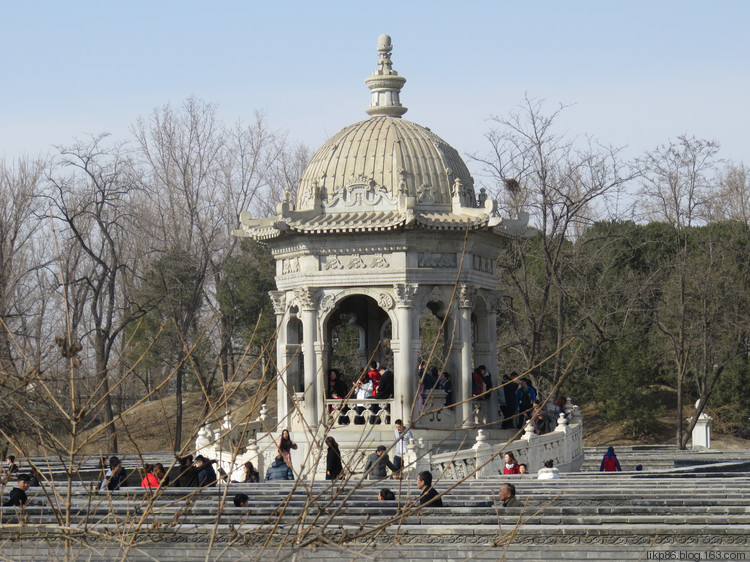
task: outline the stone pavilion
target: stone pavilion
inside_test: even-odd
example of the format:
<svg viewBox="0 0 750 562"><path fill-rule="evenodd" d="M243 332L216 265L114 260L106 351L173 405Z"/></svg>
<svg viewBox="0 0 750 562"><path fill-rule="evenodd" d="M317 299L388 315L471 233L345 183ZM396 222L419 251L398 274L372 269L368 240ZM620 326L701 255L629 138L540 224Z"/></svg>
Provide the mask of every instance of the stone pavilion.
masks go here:
<svg viewBox="0 0 750 562"><path fill-rule="evenodd" d="M398 417L417 428L465 432L478 424L491 428L498 418L497 392L485 400L472 400L472 367L485 363L497 385L496 313L498 300L496 261L500 248L512 238L531 235L526 216L513 220L501 217L495 200L489 198L482 187L477 193L473 178L458 152L430 129L402 118L408 109L401 104L400 93L406 79L393 70L391 37L379 36L377 69L365 81L372 94L367 118L347 127L329 139L313 156L301 178L294 198L289 188L272 218L254 218L244 211L236 235L250 237L269 246L275 259L277 290L271 293L277 320L278 413L279 427L310 427L330 423L329 413L342 417L333 429L354 428L354 411L341 412L326 398L327 374L331 366L333 327L344 318L358 326L362 367L371 359L393 364L394 396L377 405L376 416L387 423ZM431 313L444 322L447 354L446 371L452 374L455 407L447 411L426 396L418 402L416 369L420 354L420 317Z"/></svg>

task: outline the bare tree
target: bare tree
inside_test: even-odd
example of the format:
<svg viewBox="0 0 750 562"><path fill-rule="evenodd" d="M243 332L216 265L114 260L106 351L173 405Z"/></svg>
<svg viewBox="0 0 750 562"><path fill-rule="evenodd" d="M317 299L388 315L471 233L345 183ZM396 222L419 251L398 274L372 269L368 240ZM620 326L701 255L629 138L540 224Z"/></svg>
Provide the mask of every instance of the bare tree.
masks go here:
<svg viewBox="0 0 750 562"><path fill-rule="evenodd" d="M674 229L675 283L675 297L669 305L661 308L658 325L669 344L667 348L674 364L677 390L677 413L678 419L677 446L685 448L688 436L685 431L683 415L684 386L690 367L691 347L694 343L690 323L692 298L689 291L690 280L693 273L691 269L692 248L690 230L693 225L703 221L708 214L713 191L719 146L716 142L684 136L661 146L643 156L639 161L642 180L643 209L647 218L667 222Z"/></svg>
<svg viewBox="0 0 750 562"><path fill-rule="evenodd" d="M130 271L126 249L133 224L128 203L136 186L132 163L121 145L107 146L106 135L100 135L68 148L60 148L48 178L51 190L50 199L54 207L55 217L63 223L69 243L81 250L81 260L63 282L81 292L81 299L67 298L69 302L86 302L87 313L71 319L70 326L91 344L97 381L93 407L96 411L101 406L112 452L117 450L117 440L110 388L110 364L123 329L137 317L123 296L121 284Z"/></svg>
<svg viewBox="0 0 750 562"><path fill-rule="evenodd" d="M526 98L519 109L506 118L492 117L495 127L486 136L491 146L490 155L473 158L482 164L485 176L491 180L490 188L509 214L528 213L540 231L538 240L514 243L501 256L500 267L504 282L510 284L518 297L514 303L506 300L507 312L520 321L514 321L515 337L501 346L519 352L529 369L542 358L544 333L551 324L553 341L547 343L546 350L559 349L569 337L566 274L569 263L570 242L597 217L597 204L622 188L633 175L619 162L619 150L601 146L589 139L579 145L555 133L554 125L564 106L547 115L540 100ZM559 379L564 358L558 354L551 373L544 375L553 382ZM541 244L539 253L527 252L528 245Z"/></svg>
<svg viewBox="0 0 750 562"><path fill-rule="evenodd" d="M241 211L253 210L260 201L267 201L272 190L269 180L284 152L284 138L268 127L262 115L258 112L250 125L237 124L228 131L217 118L215 106L190 98L179 111L167 106L155 111L148 120L141 119L134 128L145 171L144 187L149 201L149 212L144 215L144 231L152 232L155 242L152 249L162 255L177 247L189 253L199 275L196 279L204 308L200 312L204 337L218 360L192 366L207 397L206 411L211 407L208 401L218 373L227 381L234 366L232 346L233 330L221 313L216 297L216 290L222 279L224 264L239 243L231 234L238 224ZM177 401L176 432L176 447L180 447L182 416L181 412L182 370L178 369L176 376ZM198 323L194 323L195 333L185 334L185 352L191 347L198 332ZM178 364L184 364L184 356L176 359Z"/></svg>
<svg viewBox="0 0 750 562"><path fill-rule="evenodd" d="M750 171L743 163L737 164L730 163L719 171L719 188L714 197L710 200L709 218L714 221L723 220L737 221L750 225Z"/></svg>

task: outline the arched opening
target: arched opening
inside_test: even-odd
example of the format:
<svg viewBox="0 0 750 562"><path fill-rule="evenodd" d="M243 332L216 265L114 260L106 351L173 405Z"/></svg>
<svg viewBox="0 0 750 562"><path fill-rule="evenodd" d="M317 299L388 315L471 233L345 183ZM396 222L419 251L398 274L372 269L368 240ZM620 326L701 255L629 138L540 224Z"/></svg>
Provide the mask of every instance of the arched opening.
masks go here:
<svg viewBox="0 0 750 562"><path fill-rule="evenodd" d="M303 326L301 321L298 316L298 308L295 306L290 309L286 330L287 330L286 337L287 344L286 355L289 359L287 367L287 383L290 396L293 396L295 392L300 392L304 390L304 356L302 352L303 334Z"/></svg>
<svg viewBox="0 0 750 562"><path fill-rule="evenodd" d="M393 363L393 356L390 344L391 336L391 321L388 315L373 298L365 295L350 295L338 303L328 319L325 334L328 353L326 358L326 375L333 368L338 369L350 389L372 359L392 369Z"/></svg>

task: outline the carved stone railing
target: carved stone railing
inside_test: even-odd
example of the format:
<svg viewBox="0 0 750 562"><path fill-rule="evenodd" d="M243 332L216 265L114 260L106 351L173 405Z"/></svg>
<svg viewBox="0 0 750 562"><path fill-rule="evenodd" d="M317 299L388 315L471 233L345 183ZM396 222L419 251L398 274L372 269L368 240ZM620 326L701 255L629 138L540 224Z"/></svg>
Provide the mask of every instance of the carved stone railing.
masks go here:
<svg viewBox="0 0 750 562"><path fill-rule="evenodd" d="M329 399L324 402L325 413L329 418L331 429L344 428L354 425L377 424L391 424L391 413L394 403L393 399L384 400L368 399L345 400L339 399Z"/></svg>
<svg viewBox="0 0 750 562"><path fill-rule="evenodd" d="M544 435L535 435L529 422L525 427L525 434L519 439L506 444L491 444L487 442L483 430L478 431L476 443L472 448L432 455L430 459L430 466L434 477L460 479L472 475L476 478L501 475L504 464L504 453L512 452L518 461L527 465L529 472L536 473L546 460L553 460L555 466L562 472L578 471L583 463L583 445L582 422L578 407L570 405L571 416L560 415L556 430Z"/></svg>

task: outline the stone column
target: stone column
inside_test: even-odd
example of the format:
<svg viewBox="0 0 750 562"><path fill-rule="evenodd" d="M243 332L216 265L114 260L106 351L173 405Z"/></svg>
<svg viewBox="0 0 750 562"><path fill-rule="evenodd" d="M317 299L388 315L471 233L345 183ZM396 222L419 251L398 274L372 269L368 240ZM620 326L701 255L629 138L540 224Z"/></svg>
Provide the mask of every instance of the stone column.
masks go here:
<svg viewBox="0 0 750 562"><path fill-rule="evenodd" d="M502 378L497 370L498 366L497 341L497 309L500 296L500 292L495 292L489 295L487 311L487 331L488 335L487 348L487 354L484 363L492 376L493 384L493 388L499 385ZM499 398L499 393L504 393L504 389L500 388L492 393L488 402L489 406L488 421L495 422L499 420L498 412Z"/></svg>
<svg viewBox="0 0 750 562"><path fill-rule="evenodd" d="M411 425L412 421L410 414L412 404L414 400L414 377L415 361L413 351L413 307L418 288L417 284L394 284L394 290L396 297L396 315L398 326L398 357L394 357L394 398L396 412L393 412L393 419L401 418L407 427Z"/></svg>
<svg viewBox="0 0 750 562"><path fill-rule="evenodd" d="M317 388L317 361L316 355L317 329L317 309L313 291L309 289L295 289L294 295L300 310L300 314L303 327L303 336L302 351L304 359L304 399L303 412L306 422L315 428L319 421L318 395Z"/></svg>
<svg viewBox="0 0 750 562"><path fill-rule="evenodd" d="M276 352L277 382L277 420L285 420L289 412L289 397L288 392L289 376L286 368L289 361L287 346L287 331L288 317L285 315L286 311L286 293L282 291L270 291L269 294L271 298L276 318L277 331Z"/></svg>
<svg viewBox="0 0 750 562"><path fill-rule="evenodd" d="M463 427L471 427L473 423L473 403L470 399L472 395L472 364L473 356L471 330L471 317L476 291L474 286L463 283L458 286L458 303L459 311L458 318L461 343L461 354L460 381L461 393L458 399L462 401L460 412Z"/></svg>

